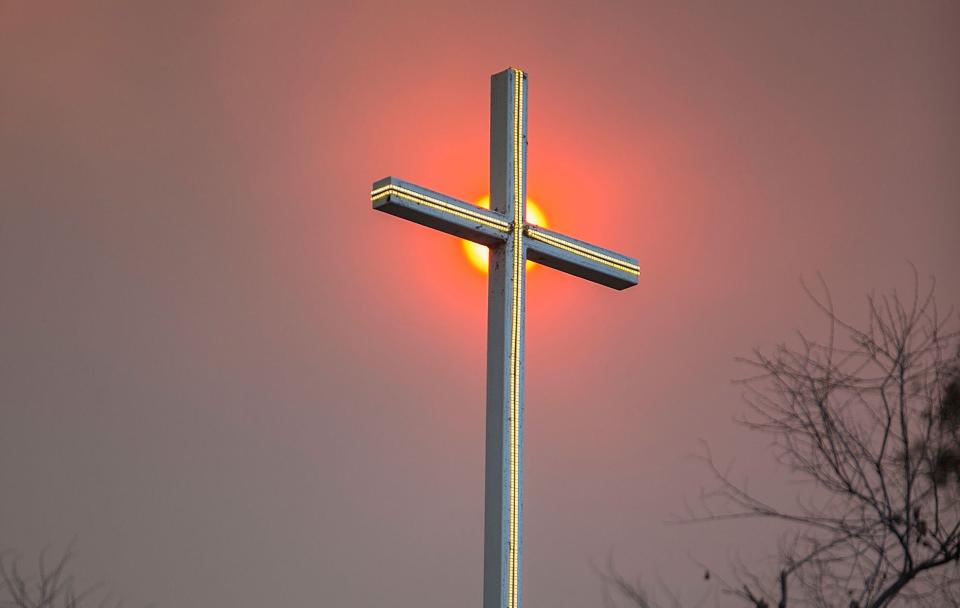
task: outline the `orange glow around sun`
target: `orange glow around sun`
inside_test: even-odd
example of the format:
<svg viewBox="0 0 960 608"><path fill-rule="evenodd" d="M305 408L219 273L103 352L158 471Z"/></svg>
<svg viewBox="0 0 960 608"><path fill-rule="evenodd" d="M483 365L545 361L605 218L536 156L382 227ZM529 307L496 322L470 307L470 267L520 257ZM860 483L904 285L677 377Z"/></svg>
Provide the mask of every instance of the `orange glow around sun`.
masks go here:
<svg viewBox="0 0 960 608"><path fill-rule="evenodd" d="M484 245L479 244L471 241L463 240L462 245L464 253L472 266L484 273L488 271L488 248ZM527 222L544 228L548 227L545 216L537 204L529 198L527 198L526 205L526 216ZM488 195L476 202L478 206L488 209L490 204L489 196ZM526 269L529 270L536 264L527 260Z"/></svg>

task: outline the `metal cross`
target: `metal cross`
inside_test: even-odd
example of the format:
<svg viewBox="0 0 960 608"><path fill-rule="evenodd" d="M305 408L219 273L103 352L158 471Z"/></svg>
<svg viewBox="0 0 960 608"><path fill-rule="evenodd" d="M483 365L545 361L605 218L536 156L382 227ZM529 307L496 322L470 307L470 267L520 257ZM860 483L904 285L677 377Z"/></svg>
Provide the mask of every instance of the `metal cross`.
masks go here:
<svg viewBox="0 0 960 608"><path fill-rule="evenodd" d="M374 182L371 197L374 208L489 247L488 336L485 475L485 514L483 608L519 608L521 597L521 547L524 311L525 305L525 259L619 290L638 284L639 271L637 260L526 222L527 75L519 69L510 68L491 77L490 186L490 210L390 177Z"/></svg>

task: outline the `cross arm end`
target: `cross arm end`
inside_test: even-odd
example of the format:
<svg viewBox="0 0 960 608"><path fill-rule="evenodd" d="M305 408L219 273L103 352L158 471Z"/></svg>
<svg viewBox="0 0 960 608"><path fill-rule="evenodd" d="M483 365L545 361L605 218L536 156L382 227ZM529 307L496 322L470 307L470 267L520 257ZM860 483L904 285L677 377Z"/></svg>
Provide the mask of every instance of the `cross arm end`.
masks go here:
<svg viewBox="0 0 960 608"><path fill-rule="evenodd" d="M636 259L556 232L528 224L526 231L527 256L530 260L553 268L618 290L622 290L638 284L640 271Z"/></svg>
<svg viewBox="0 0 960 608"><path fill-rule="evenodd" d="M510 230L510 223L497 213L392 177L387 177L372 183L371 198L373 209L384 212L463 238L489 246L503 242Z"/></svg>

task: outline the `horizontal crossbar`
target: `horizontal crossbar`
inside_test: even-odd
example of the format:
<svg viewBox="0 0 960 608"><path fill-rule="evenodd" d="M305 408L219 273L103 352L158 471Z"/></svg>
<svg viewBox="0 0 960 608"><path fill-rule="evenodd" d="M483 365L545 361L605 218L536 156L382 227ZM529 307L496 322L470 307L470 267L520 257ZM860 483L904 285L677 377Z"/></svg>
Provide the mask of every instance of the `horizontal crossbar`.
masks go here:
<svg viewBox="0 0 960 608"><path fill-rule="evenodd" d="M395 215L458 237L489 246L499 245L508 239L512 225L500 214L389 176L373 184L371 199L374 209ZM636 259L536 226L527 224L524 231L527 256L530 260L609 287L621 290L638 284L639 270Z"/></svg>

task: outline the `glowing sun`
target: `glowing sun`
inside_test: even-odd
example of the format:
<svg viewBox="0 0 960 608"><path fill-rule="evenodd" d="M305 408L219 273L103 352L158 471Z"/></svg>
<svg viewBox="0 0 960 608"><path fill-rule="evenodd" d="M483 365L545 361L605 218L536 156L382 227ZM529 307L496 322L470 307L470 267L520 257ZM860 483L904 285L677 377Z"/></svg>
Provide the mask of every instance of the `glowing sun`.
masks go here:
<svg viewBox="0 0 960 608"><path fill-rule="evenodd" d="M486 273L488 269L489 258L488 257L488 248L484 245L470 241L463 240L462 245L465 256L473 266L482 272ZM544 214L535 202L527 197L526 206L526 218L527 222L544 228L548 227ZM490 204L489 196L488 195L476 202L478 206L488 209ZM536 264L527 260L526 269L529 270Z"/></svg>

